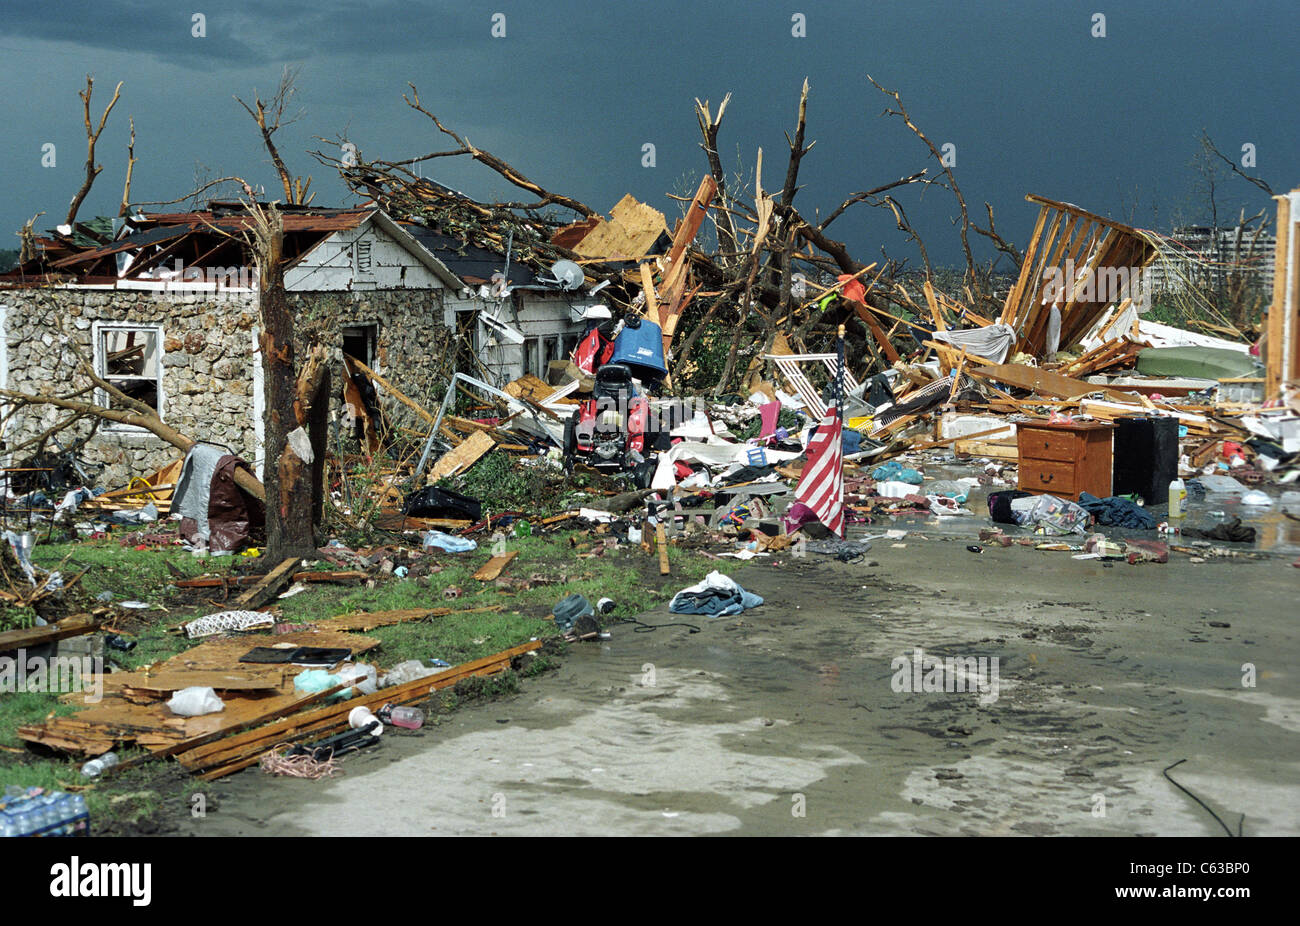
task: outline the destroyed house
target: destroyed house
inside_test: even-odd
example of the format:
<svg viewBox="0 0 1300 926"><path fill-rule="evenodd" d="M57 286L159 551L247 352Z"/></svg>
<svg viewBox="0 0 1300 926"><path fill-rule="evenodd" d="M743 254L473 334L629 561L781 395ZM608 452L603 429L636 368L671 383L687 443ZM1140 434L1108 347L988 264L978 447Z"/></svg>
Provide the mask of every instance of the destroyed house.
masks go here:
<svg viewBox="0 0 1300 926"><path fill-rule="evenodd" d="M30 393L72 382L79 355L130 396L155 408L167 424L181 432L229 447L262 470L263 377L258 350L258 279L246 241L252 222L239 203L213 203L206 211L147 215L86 224L38 240L39 254L0 279L0 387ZM586 280L553 280L506 256L392 217L376 206L341 209L283 206L285 277L299 345L322 343L365 363L414 399L432 407L456 368L502 385L528 372L544 378L550 362L566 358L585 328ZM81 461L104 468L99 481L113 485L171 462L175 448L143 429L103 421L81 451ZM5 455L52 425L58 412L52 406L30 406L15 414L3 434ZM336 414L342 412L341 366L335 366ZM394 424L411 424L409 410L396 406Z"/></svg>
<svg viewBox="0 0 1300 926"><path fill-rule="evenodd" d="M540 274L519 261L509 262L506 256L417 224L403 226L465 284L460 290L447 293L443 306L443 325L467 338L483 369L465 371L499 387L528 374L546 381L550 364L568 358L586 328L587 311L600 301L586 294L585 280L556 280L544 272Z"/></svg>
<svg viewBox="0 0 1300 926"><path fill-rule="evenodd" d="M261 468L263 434L263 374L258 354L259 294L255 266L244 238L252 222L239 204L213 203L206 211L134 216L97 240L94 225L36 240L38 253L0 280L0 387L27 393L67 393L81 358L132 397L156 408L165 422L182 433L226 446ZM300 344L327 343L384 373L412 396L424 397L447 380L453 333L444 322L445 299L466 284L379 208L325 209L287 206L283 211L286 290L296 310L296 335ZM161 467L175 458L176 449L148 431L104 421L79 451L81 462L102 468L97 480L103 485L123 484L132 476ZM22 407L6 423L3 453L13 466L12 451L54 424L58 410L45 404ZM63 445L90 432L89 421L60 437Z"/></svg>

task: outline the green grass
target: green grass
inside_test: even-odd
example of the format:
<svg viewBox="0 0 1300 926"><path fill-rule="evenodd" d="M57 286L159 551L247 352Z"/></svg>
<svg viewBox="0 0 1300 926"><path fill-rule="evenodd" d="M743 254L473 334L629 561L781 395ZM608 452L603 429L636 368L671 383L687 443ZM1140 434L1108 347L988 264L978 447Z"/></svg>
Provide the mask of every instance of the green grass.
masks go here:
<svg viewBox="0 0 1300 926"><path fill-rule="evenodd" d="M37 545L32 552L32 562L45 569L59 569L67 579L89 566L79 582L82 588L93 597L105 591L113 592L115 601L138 600L156 603L174 592L172 585L176 578L167 567L168 562L186 576L196 576L206 573L226 573L239 557L196 557L177 546L138 550L122 547L117 539L109 538Z"/></svg>
<svg viewBox="0 0 1300 926"><path fill-rule="evenodd" d="M657 563L657 555L644 553L637 545L621 545L599 557L579 558L563 536L508 538L505 549L520 553L502 572L502 579L526 579L536 574L558 581L526 589L504 591L494 584L475 581L471 575L492 556L490 543L465 554L438 554L436 558L446 568L423 579L387 579L373 588L342 588L318 585L281 602L285 620L303 623L357 611L371 612L445 606L461 610L498 605L504 609L498 613L455 614L377 629L368 634L383 641L378 651L366 656L384 667L409 659L441 658L454 664L486 656L535 637L554 635L554 623L546 619L555 603L567 595L578 592L594 603L603 596L616 601L615 616L630 616L659 605L680 588L698 581L714 564L697 555L670 547L669 556L674 574L647 584L645 565ZM446 587L459 587L462 596L449 602L441 597Z"/></svg>
<svg viewBox="0 0 1300 926"><path fill-rule="evenodd" d="M56 695L44 692L32 692L10 692L0 695L0 746L18 747L22 745L15 732L18 726L40 720L52 712L59 715L70 714L80 706L78 703L68 704L59 703Z"/></svg>
<svg viewBox="0 0 1300 926"><path fill-rule="evenodd" d="M506 550L520 553L501 573L509 588L473 580L471 575L492 556L492 542L482 539L478 550L462 554L437 553L433 558L445 568L421 578L379 577L374 587L311 584L306 591L277 602L284 620L305 624L345 613L445 606L462 610L500 604L502 611L451 615L369 631L382 645L361 658L383 670L405 660L438 658L457 664L492 654L530 640L558 635L553 622L547 619L555 602L576 591L593 602L605 596L617 602L613 617L629 617L663 605L674 592L701 579L709 570L735 568L735 561L713 562L689 550L670 547L671 576L658 576L657 555L627 543L590 558L577 555L599 549L602 535L580 532L506 539ZM36 546L32 560L46 568L61 568L67 576L89 566L80 583L89 595L111 590L116 601L138 599L163 607L129 614L145 624L134 633L138 646L129 653L105 652L121 668L132 669L165 659L194 645L181 634L167 634L167 627L222 608L178 599L168 562L186 576L268 564L228 557L198 559L178 548L136 550L111 539ZM60 704L55 695L40 693L0 694L0 751L0 786L12 784L58 788L85 783L78 772L85 759L37 758L15 736L17 726L41 721L48 713L73 714L78 704ZM102 782L86 793L94 827L128 825L151 814L178 789L174 780L167 786L163 777L178 774L172 766L149 763ZM461 696L492 697L517 691L520 680L555 665L551 657L542 656L517 676L487 684L470 683ZM450 585L462 589L460 598L447 602L441 593ZM525 589L516 586L536 576L550 582ZM200 782L184 782L185 793L203 788ZM444 706L457 704L457 696L449 694Z"/></svg>

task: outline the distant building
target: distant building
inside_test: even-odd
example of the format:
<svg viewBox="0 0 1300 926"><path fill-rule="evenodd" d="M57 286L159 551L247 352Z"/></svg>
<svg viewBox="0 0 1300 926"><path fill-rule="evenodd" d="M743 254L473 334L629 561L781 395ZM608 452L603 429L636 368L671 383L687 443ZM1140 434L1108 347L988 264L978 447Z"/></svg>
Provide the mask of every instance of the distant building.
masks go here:
<svg viewBox="0 0 1300 926"><path fill-rule="evenodd" d="M1267 291L1271 288L1274 271L1275 235L1239 226L1214 228L1196 225L1175 228L1157 257L1144 273L1143 294L1156 298L1163 294L1183 292L1192 287L1203 293L1226 289L1234 275L1244 275L1250 284Z"/></svg>

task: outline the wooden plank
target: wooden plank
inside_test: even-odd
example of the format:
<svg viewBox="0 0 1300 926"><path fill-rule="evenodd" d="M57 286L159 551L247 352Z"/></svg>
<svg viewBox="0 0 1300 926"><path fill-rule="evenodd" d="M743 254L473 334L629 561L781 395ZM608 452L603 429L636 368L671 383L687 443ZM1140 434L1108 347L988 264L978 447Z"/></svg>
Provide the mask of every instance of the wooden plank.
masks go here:
<svg viewBox="0 0 1300 926"><path fill-rule="evenodd" d="M261 605L270 600L288 584L299 561L295 556L284 560L248 591L233 602L231 607L235 610L258 610Z"/></svg>
<svg viewBox="0 0 1300 926"><path fill-rule="evenodd" d="M645 298L646 316L664 327L668 321L661 317L659 303L653 281L653 276L649 262L644 262L639 265L642 287Z"/></svg>
<svg viewBox="0 0 1300 926"><path fill-rule="evenodd" d="M495 446L495 442L485 431L475 431L459 445L439 459L431 469L425 484L432 485L442 479L466 469Z"/></svg>
<svg viewBox="0 0 1300 926"><path fill-rule="evenodd" d="M1277 211L1272 302L1267 316L1265 357L1266 371L1265 398L1279 397L1285 384L1288 348L1300 353L1300 305L1294 305L1290 319L1286 310L1288 287L1292 290L1296 303L1300 303L1300 292L1296 292L1300 279L1300 241L1296 240L1289 195L1276 195ZM1287 270L1292 270L1293 278L1288 281ZM1296 371L1293 367L1290 372L1291 377L1295 377ZM1289 345L1287 335L1288 326L1291 334Z"/></svg>
<svg viewBox="0 0 1300 926"><path fill-rule="evenodd" d="M577 511L568 511L561 514L542 519L540 523L544 526L550 526L577 517L580 513Z"/></svg>
<svg viewBox="0 0 1300 926"><path fill-rule="evenodd" d="M472 578L483 582L495 580L506 566L518 555L518 551L511 551L504 554L495 555L474 573Z"/></svg>
<svg viewBox="0 0 1300 926"><path fill-rule="evenodd" d="M261 753L281 743L289 743L346 726L348 713L357 706L379 707L387 703L404 704L420 701L432 693L473 675L494 674L508 668L513 657L541 648L541 641L531 641L490 656L451 668L441 673L351 699L206 745L178 756L180 763L193 771L201 771L205 780L222 777L256 762Z"/></svg>
<svg viewBox="0 0 1300 926"><path fill-rule="evenodd" d="M94 632L100 628L101 624L100 618L90 614L78 614L48 625L7 631L0 633L0 653L36 646L71 637L79 636Z"/></svg>
<svg viewBox="0 0 1300 926"><path fill-rule="evenodd" d="M116 688L161 694L178 691L188 687L210 687L217 690L236 691L274 690L283 687L287 673L284 666L250 666L246 669L214 670L182 670L140 671L125 673L113 673L105 676L105 683L111 681Z"/></svg>
<svg viewBox="0 0 1300 926"><path fill-rule="evenodd" d="M923 283L923 290L925 298L929 308L934 326L934 331L946 331L946 324L936 298L933 287L928 279Z"/></svg>
<svg viewBox="0 0 1300 926"><path fill-rule="evenodd" d="M991 364L971 367L967 373L985 379L990 379L1013 386L1030 390L1043 395L1070 399L1093 393L1102 393L1114 401L1136 404L1140 404L1136 396L1104 387L1098 384L1089 383L1052 373L1042 369L1018 364Z"/></svg>
<svg viewBox="0 0 1300 926"><path fill-rule="evenodd" d="M696 236L717 191L717 185L712 175L705 173L683 220L678 225L669 251L665 259L666 267L657 294L662 303L673 304L683 291L686 279L686 249Z"/></svg>
<svg viewBox="0 0 1300 926"><path fill-rule="evenodd" d="M670 569L666 533L662 519L657 521L655 534L658 547L659 570L661 575L670 575Z"/></svg>
<svg viewBox="0 0 1300 926"><path fill-rule="evenodd" d="M976 457L985 457L1005 461L1018 461L1018 446L1014 442L1005 444L975 440L962 440L954 441L953 450L955 454L966 454Z"/></svg>
<svg viewBox="0 0 1300 926"><path fill-rule="evenodd" d="M422 531L431 529L448 530L461 530L472 526L472 521L468 519L439 519L421 518L402 515L399 511L389 510L380 512L372 521L372 526L377 529L397 532L408 531Z"/></svg>
<svg viewBox="0 0 1300 926"><path fill-rule="evenodd" d="M444 607L428 608L404 609L376 612L356 613L341 615L312 623L318 630L337 631L367 631L377 628L402 623L455 614L466 614L496 612L503 610L502 605L493 605L466 609L456 609Z"/></svg>
<svg viewBox="0 0 1300 926"><path fill-rule="evenodd" d="M265 577L257 576L228 576L203 576L179 580L173 583L174 587L182 588L246 587L260 582ZM292 574L292 581L297 582L318 583L359 581L369 577L368 573L361 571L322 571L302 570Z"/></svg>

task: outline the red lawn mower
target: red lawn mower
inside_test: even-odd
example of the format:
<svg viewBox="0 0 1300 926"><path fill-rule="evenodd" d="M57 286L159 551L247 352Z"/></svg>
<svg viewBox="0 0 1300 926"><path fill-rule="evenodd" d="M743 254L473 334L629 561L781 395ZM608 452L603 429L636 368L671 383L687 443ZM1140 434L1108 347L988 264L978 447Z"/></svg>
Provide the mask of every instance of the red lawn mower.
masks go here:
<svg viewBox="0 0 1300 926"><path fill-rule="evenodd" d="M648 442L650 399L648 395L638 393L634 377L646 384L657 384L666 374L663 357L661 328L653 322L635 318L623 323L611 341L598 327L592 329L575 350L574 364L585 373L594 374L592 396L580 403L578 413L569 419L565 430L564 451L566 466L579 457L598 469L648 471L652 465L646 461Z"/></svg>

